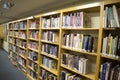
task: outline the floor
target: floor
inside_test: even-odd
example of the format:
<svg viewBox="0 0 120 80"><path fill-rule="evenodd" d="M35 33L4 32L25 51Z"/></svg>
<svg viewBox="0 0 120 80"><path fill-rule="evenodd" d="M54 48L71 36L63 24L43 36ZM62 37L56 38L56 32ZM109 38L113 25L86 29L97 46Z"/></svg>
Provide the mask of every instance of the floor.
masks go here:
<svg viewBox="0 0 120 80"><path fill-rule="evenodd" d="M23 75L25 74L23 74L14 66L13 66L8 57L8 53L2 49L0 49L0 80L29 80Z"/></svg>

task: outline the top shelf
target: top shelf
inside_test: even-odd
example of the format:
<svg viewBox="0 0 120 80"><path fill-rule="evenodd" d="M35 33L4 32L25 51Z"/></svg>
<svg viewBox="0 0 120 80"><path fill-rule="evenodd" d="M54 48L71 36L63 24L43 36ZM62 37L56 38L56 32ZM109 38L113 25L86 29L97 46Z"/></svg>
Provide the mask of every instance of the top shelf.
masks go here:
<svg viewBox="0 0 120 80"><path fill-rule="evenodd" d="M99 28L62 28L62 30L99 30Z"/></svg>

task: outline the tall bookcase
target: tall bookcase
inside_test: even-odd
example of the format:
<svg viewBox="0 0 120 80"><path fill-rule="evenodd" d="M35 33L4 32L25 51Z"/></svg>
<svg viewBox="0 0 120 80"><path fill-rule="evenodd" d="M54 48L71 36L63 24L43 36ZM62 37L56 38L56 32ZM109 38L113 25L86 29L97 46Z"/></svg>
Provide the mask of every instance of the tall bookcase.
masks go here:
<svg viewBox="0 0 120 80"><path fill-rule="evenodd" d="M120 37L119 33L120 23L119 19L120 21L120 2L119 0L115 0L111 1L112 0L108 0L104 2L104 6L103 10L104 8L103 13L104 13L103 18L103 27L101 33L102 31L102 45L100 59L100 73L99 78L102 80L106 79L107 80L117 80L117 79L119 80L120 79L119 76L120 76L119 74L120 72L119 73L120 64L119 66L120 57L119 57L120 55L119 50L120 52L120 47L119 49L120 44L118 43L120 43L119 39L120 41L119 35Z"/></svg>
<svg viewBox="0 0 120 80"><path fill-rule="evenodd" d="M118 52L120 51L119 46L119 28L120 26L115 26L115 21L118 20L115 16L119 17L120 15L120 14L117 14L117 9L119 13L120 11L120 1L118 0L106 0L99 2L86 4L78 6L68 8L57 11L55 11L48 13L41 14L31 19L26 19L18 21L12 22L9 25L9 51L11 56L11 60L14 61L20 70L22 70L28 78L28 79L33 80L69 80L73 78L75 79L88 80L99 80L97 79L104 80L105 77L105 79L110 80L107 76L112 76L111 79L112 80L116 79L115 76L115 68L117 64L117 71L119 68L119 56L120 56ZM116 25L120 25L119 20L116 24ZM110 74L111 70L114 74L114 75ZM111 67L112 64L115 64L115 66ZM105 70L108 68L109 72Z"/></svg>
<svg viewBox="0 0 120 80"><path fill-rule="evenodd" d="M55 80L57 79L58 80L59 78L59 68L60 62L59 64L60 50L60 31L61 33L60 26L60 20L61 16L60 11L57 11L53 13L48 13L41 15L41 36L40 45L41 43L40 47L41 45L40 50L41 50L40 54L41 58L40 63L41 61L40 66L40 75L41 79L47 79L47 75L48 76L51 78Z"/></svg>

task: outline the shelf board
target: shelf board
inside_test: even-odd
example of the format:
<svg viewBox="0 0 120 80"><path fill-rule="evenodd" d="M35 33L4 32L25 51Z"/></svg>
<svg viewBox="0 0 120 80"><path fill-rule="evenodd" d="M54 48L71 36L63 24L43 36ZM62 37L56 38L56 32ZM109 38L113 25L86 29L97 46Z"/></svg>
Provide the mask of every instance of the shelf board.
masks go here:
<svg viewBox="0 0 120 80"><path fill-rule="evenodd" d="M115 30L120 30L120 28L103 28L103 30L109 30L107 31L112 30L114 31Z"/></svg>
<svg viewBox="0 0 120 80"><path fill-rule="evenodd" d="M26 74L27 72L22 71L20 68L16 68L26 76Z"/></svg>
<svg viewBox="0 0 120 80"><path fill-rule="evenodd" d="M83 76L92 80L95 80L95 73L82 74L77 71L73 69L71 69L65 66L66 65L61 65L61 67L71 71L82 76Z"/></svg>
<svg viewBox="0 0 120 80"><path fill-rule="evenodd" d="M99 30L99 28L62 28L62 30Z"/></svg>
<svg viewBox="0 0 120 80"><path fill-rule="evenodd" d="M25 40L27 39L23 38L19 37L19 39Z"/></svg>
<svg viewBox="0 0 120 80"><path fill-rule="evenodd" d="M120 3L120 0L111 0L113 1L109 0L105 0L104 3L106 5L111 4Z"/></svg>
<svg viewBox="0 0 120 80"><path fill-rule="evenodd" d="M12 42L8 42L10 44L14 44Z"/></svg>
<svg viewBox="0 0 120 80"><path fill-rule="evenodd" d="M41 52L41 54L48 57L53 59L57 60L59 59L54 56L45 52Z"/></svg>
<svg viewBox="0 0 120 80"><path fill-rule="evenodd" d="M27 49L21 46L19 44L18 47L23 49L25 50Z"/></svg>
<svg viewBox="0 0 120 80"><path fill-rule="evenodd" d="M39 51L28 47L28 49L34 51L38 53Z"/></svg>
<svg viewBox="0 0 120 80"><path fill-rule="evenodd" d="M39 30L39 28L29 28L29 30Z"/></svg>
<svg viewBox="0 0 120 80"><path fill-rule="evenodd" d="M9 35L9 37L15 37L13 35Z"/></svg>
<svg viewBox="0 0 120 80"><path fill-rule="evenodd" d="M58 71L56 70L52 70L42 65L39 66L50 72L57 76L58 76Z"/></svg>
<svg viewBox="0 0 120 80"><path fill-rule="evenodd" d="M38 41L40 40L38 40L33 38L29 38L29 40Z"/></svg>
<svg viewBox="0 0 120 80"><path fill-rule="evenodd" d="M26 29L18 29L21 30L28 30Z"/></svg>
<svg viewBox="0 0 120 80"><path fill-rule="evenodd" d="M25 70L26 68L26 67L20 63L18 61L18 65L19 63Z"/></svg>
<svg viewBox="0 0 120 80"><path fill-rule="evenodd" d="M27 67L31 70L37 74L39 73L35 71L32 67L28 65Z"/></svg>
<svg viewBox="0 0 120 80"><path fill-rule="evenodd" d="M51 42L43 40L41 40L41 42L50 44L59 45L59 43Z"/></svg>
<svg viewBox="0 0 120 80"><path fill-rule="evenodd" d="M118 59L114 57L109 56L101 55L101 57L114 60L120 61L120 58Z"/></svg>
<svg viewBox="0 0 120 80"><path fill-rule="evenodd" d="M29 56L28 59L38 64L38 60L34 61L35 60L32 60Z"/></svg>
<svg viewBox="0 0 120 80"><path fill-rule="evenodd" d="M60 30L60 28L42 28L42 30Z"/></svg>
<svg viewBox="0 0 120 80"><path fill-rule="evenodd" d="M27 73L27 77L31 80L35 80L33 77L28 74Z"/></svg>
<svg viewBox="0 0 120 80"><path fill-rule="evenodd" d="M18 31L20 29L13 29L13 31Z"/></svg>
<svg viewBox="0 0 120 80"><path fill-rule="evenodd" d="M97 53L88 52L84 52L77 49L73 49L65 46L62 46L62 48L68 50L78 52L82 54L87 54L97 56Z"/></svg>
<svg viewBox="0 0 120 80"><path fill-rule="evenodd" d="M20 37L14 36L12 37L14 38L18 38Z"/></svg>
<svg viewBox="0 0 120 80"><path fill-rule="evenodd" d="M14 29L8 29L10 31Z"/></svg>
<svg viewBox="0 0 120 80"><path fill-rule="evenodd" d="M17 56L18 54L18 53L13 51L13 54L14 52Z"/></svg>
<svg viewBox="0 0 120 80"><path fill-rule="evenodd" d="M26 60L26 57L20 54L18 55Z"/></svg>

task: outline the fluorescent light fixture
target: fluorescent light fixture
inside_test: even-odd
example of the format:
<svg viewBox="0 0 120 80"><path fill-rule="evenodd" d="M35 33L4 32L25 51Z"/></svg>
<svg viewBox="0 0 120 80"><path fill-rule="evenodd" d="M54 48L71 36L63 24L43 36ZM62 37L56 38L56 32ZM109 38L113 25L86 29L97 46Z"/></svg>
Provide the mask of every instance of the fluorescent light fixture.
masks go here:
<svg viewBox="0 0 120 80"><path fill-rule="evenodd" d="M13 4L9 2L5 2L3 5L3 8L8 9L12 7L13 7L14 4Z"/></svg>
<svg viewBox="0 0 120 80"><path fill-rule="evenodd" d="M58 12L50 12L45 14L44 15L44 16L56 14Z"/></svg>
<svg viewBox="0 0 120 80"><path fill-rule="evenodd" d="M31 16L26 19L33 19L34 17L35 16Z"/></svg>

